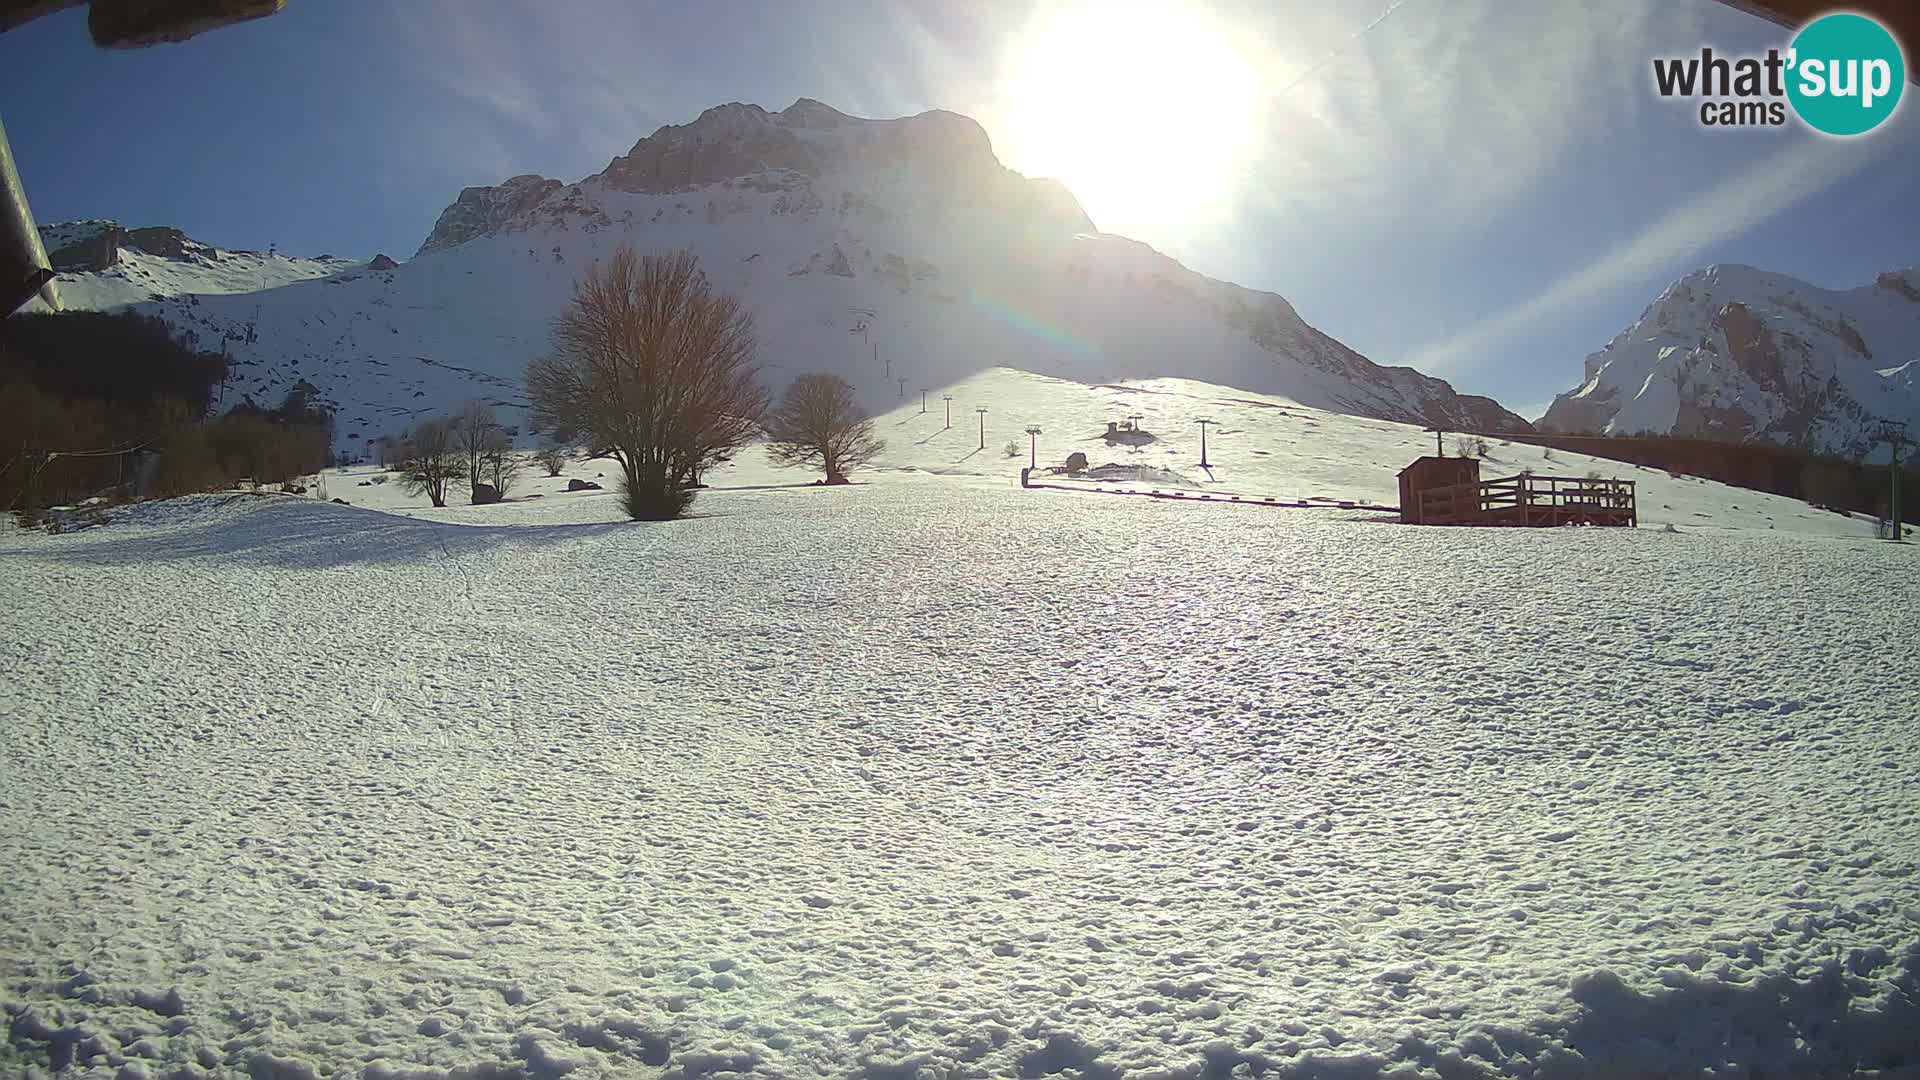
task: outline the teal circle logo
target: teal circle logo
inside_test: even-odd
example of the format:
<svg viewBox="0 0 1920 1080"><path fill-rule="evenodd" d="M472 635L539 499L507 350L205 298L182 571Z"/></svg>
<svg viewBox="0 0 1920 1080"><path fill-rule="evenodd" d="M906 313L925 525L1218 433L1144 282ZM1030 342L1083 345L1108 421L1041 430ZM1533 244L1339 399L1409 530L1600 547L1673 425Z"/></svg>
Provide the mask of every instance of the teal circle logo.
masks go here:
<svg viewBox="0 0 1920 1080"><path fill-rule="evenodd" d="M1800 119L1818 131L1834 136L1853 136L1871 131L1891 116L1899 102L1907 77L1903 54L1893 35L1872 18L1852 13L1836 13L1820 17L1802 28L1790 44L1787 96Z"/></svg>

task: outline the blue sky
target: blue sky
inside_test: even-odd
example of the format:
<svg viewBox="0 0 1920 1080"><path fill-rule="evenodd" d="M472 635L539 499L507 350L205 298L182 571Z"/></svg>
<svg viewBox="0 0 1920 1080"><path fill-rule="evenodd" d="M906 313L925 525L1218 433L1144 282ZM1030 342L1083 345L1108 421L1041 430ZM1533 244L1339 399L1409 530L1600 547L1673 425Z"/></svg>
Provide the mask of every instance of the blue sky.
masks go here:
<svg viewBox="0 0 1920 1080"><path fill-rule="evenodd" d="M806 95L859 115L892 116L945 107L980 119L1010 168L1065 179L1101 227L1149 242L1205 273L1286 295L1309 321L1383 364L1410 364L1532 415L1578 379L1581 360L1622 328L1674 277L1711 262L1748 262L1834 288L1865 284L1879 271L1920 263L1920 108L1909 101L1874 134L1841 142L1790 128L1709 133L1688 106L1653 96L1651 57L1783 45L1789 32L1710 1L1306 0L1123 0L1075 14L1072 0L655 4L605 0L294 0L283 14L163 48L126 52L93 49L77 9L0 36L0 111L40 222L107 216L131 225L173 224L210 243L312 254L409 256L459 188L530 172L576 181L657 128L733 99L779 109Z"/></svg>

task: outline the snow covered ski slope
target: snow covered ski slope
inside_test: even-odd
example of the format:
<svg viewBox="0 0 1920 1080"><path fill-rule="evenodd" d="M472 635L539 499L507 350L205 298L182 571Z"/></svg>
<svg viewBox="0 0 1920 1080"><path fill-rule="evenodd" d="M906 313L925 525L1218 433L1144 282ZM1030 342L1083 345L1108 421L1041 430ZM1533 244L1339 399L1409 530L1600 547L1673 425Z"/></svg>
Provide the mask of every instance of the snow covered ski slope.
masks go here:
<svg viewBox="0 0 1920 1080"><path fill-rule="evenodd" d="M1345 500L1396 505L1398 469L1434 449L1434 436L1417 426L1304 407L1290 400L1191 380L1163 379L1092 385L1000 368L951 384L929 388L925 414L916 388L909 388L907 401L873 418L875 432L888 444L871 470L857 471L854 478L892 484L912 477L947 484L1012 486L1029 459L1028 425L1038 425L1040 465L1061 465L1072 452L1086 453L1091 467L1111 464L1139 470L1152 479L1099 486L1166 489L1261 498ZM1482 465L1483 477L1507 476L1525 470L1578 477L1592 473L1636 481L1641 526L1776 531L1865 538L1874 535L1873 520L1814 508L1804 502L1618 462L1492 438ZM371 466L328 475L327 495L359 505L459 522L503 524L612 522L620 517L609 492L619 470L609 461L575 462L558 481L526 476L516 494L540 494L542 499L484 507L456 505L432 512L423 497L406 495L396 485L358 486L379 472ZM705 478L717 488L763 488L807 483L817 476L770 466L761 447L751 447L736 461ZM1106 424L1135 416L1153 440L1137 444L1106 441ZM572 477L604 483L609 491L584 497L563 491ZM1209 469L1201 469L1198 419L1215 420L1208 436ZM977 407L986 406L984 449ZM1455 454L1459 437L1448 435L1445 450ZM943 394L952 394L950 428Z"/></svg>
<svg viewBox="0 0 1920 1080"><path fill-rule="evenodd" d="M149 504L84 533L0 533L10 615L0 629L0 998L8 1018L0 1068L20 1075L350 1077L1379 1077L1900 1076L1920 1060L1920 802L1910 778L1920 712L1910 643L1890 633L1915 608L1913 548L1765 529L1487 530L1400 527L1357 513L1174 504L1021 491L998 469L933 475L952 449L930 442L863 485L807 490L749 460L681 523L576 525L612 499L529 486L541 499L404 516L307 499L234 495ZM358 471L326 478L333 495L399 499Z"/></svg>

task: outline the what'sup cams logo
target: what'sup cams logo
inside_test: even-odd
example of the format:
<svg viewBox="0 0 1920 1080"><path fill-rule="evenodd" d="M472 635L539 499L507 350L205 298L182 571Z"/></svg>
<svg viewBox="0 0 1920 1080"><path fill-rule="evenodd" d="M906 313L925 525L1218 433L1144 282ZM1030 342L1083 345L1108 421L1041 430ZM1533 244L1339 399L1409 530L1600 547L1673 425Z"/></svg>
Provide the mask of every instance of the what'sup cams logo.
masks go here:
<svg viewBox="0 0 1920 1080"><path fill-rule="evenodd" d="M1860 136L1878 127L1895 112L1905 87L1907 70L1901 46L1888 30L1869 16L1842 11L1819 17L1802 27L1785 50L1769 49L1764 56L1721 56L1704 47L1697 56L1654 58L1654 87L1662 98L1697 99L1699 123L1710 128L1784 126L1790 111L1812 129L1833 136Z"/></svg>

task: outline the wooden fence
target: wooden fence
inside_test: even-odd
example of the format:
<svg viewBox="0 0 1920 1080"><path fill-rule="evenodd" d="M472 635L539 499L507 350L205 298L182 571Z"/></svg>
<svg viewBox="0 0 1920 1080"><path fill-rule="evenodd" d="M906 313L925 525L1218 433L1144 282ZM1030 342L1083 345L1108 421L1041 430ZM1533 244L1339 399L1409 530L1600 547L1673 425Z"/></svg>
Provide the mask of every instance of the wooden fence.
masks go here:
<svg viewBox="0 0 1920 1080"><path fill-rule="evenodd" d="M1430 489L1415 493L1413 507L1403 507L1403 520L1423 524L1542 527L1574 524L1629 527L1637 525L1635 484L1625 480L1523 475Z"/></svg>

